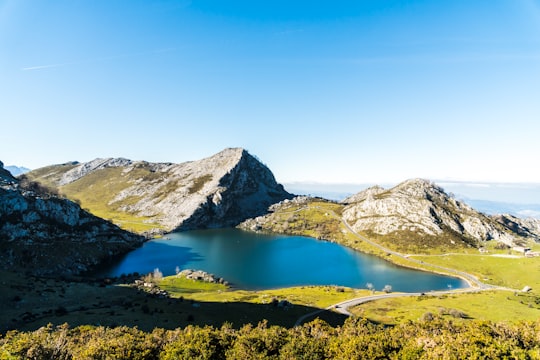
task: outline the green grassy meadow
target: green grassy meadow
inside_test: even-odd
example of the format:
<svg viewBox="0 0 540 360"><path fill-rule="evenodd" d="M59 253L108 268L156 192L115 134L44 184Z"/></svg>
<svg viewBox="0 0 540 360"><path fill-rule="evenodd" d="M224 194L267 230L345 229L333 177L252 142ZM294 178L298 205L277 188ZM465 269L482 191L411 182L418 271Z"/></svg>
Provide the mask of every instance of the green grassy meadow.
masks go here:
<svg viewBox="0 0 540 360"><path fill-rule="evenodd" d="M167 291L174 298L182 298L197 301L224 302L242 302L258 304L267 304L271 303L273 299L280 300L286 300L294 304L320 308L324 308L336 303L352 298L369 295L371 291L337 286L307 286L255 291L241 290L226 287L225 285L192 280L177 276L170 276L162 279L158 284L160 288Z"/></svg>
<svg viewBox="0 0 540 360"><path fill-rule="evenodd" d="M466 293L438 296L427 295L418 297L408 297L385 299L363 304L351 309L352 313L357 316L366 318L374 322L389 325L398 324L409 320L414 321L425 319L426 314L439 315L457 321L464 321L472 319L512 323L527 320L536 320L540 318L540 297L535 294L498 290L500 291L486 291L475 293Z"/></svg>

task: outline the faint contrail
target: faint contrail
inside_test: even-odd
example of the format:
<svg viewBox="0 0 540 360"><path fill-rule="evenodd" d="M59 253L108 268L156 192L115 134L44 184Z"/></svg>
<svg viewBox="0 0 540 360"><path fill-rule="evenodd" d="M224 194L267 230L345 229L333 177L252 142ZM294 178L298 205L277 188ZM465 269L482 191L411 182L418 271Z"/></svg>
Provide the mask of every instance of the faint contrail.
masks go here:
<svg viewBox="0 0 540 360"><path fill-rule="evenodd" d="M74 65L85 64L102 61L122 58L139 56L143 55L163 53L175 50L175 48L165 48L163 49L158 49L150 51L137 53L125 54L114 55L84 60L73 62L68 62L53 64L41 65L25 67L21 68L22 71L27 71L38 70Z"/></svg>
<svg viewBox="0 0 540 360"><path fill-rule="evenodd" d="M51 68L60 67L73 64L77 64L75 63L60 63L58 64L40 65L38 66L24 67L20 69L24 71L37 70Z"/></svg>

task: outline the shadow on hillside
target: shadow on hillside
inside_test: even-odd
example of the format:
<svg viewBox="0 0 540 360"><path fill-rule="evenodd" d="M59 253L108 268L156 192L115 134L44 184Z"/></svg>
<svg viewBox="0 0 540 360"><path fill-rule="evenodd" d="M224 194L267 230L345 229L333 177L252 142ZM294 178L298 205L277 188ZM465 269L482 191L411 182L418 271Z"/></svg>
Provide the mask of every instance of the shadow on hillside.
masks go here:
<svg viewBox="0 0 540 360"><path fill-rule="evenodd" d="M303 305L279 306L275 303L259 304L243 302L222 303L218 302L195 302L188 299L176 298L159 298L142 291L123 285L105 285L97 283L81 282L68 282L55 279L28 279L13 273L4 285L5 294L0 301L0 305L4 310L0 315L0 333L4 333L8 330L34 330L49 323L56 325L67 323L72 327L80 325L124 326L137 327L142 330L150 331L156 327L170 329L191 325L220 327L225 323L230 323L234 328L239 328L246 324L256 325L265 319L269 325L277 325L289 328L303 315L320 309ZM319 317L333 326L342 325L347 316L326 311L308 320Z"/></svg>

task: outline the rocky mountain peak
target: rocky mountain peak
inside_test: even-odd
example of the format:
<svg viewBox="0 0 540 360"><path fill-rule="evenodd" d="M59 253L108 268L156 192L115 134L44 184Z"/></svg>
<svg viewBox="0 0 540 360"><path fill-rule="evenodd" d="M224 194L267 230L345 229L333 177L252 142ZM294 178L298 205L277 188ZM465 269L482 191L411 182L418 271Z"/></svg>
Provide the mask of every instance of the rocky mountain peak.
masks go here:
<svg viewBox="0 0 540 360"><path fill-rule="evenodd" d="M500 224L450 196L440 187L430 181L422 179L412 179L399 184L393 188L386 190L377 187L369 189L353 196L345 201L347 205L343 212L343 216L352 226L356 231L366 231L381 235L385 235L401 233L406 234L422 234L434 237L440 237L444 234L452 234L453 237L461 239L467 243L476 245L480 242L494 239L512 245L516 239L513 233L505 230Z"/></svg>
<svg viewBox="0 0 540 360"><path fill-rule="evenodd" d="M407 180L399 184L394 188L394 192L402 194L406 196L410 196L420 198L424 198L428 199L433 196L443 197L448 196L443 189L431 181L426 179L416 178Z"/></svg>
<svg viewBox="0 0 540 360"><path fill-rule="evenodd" d="M100 205L103 214L103 203L107 206L108 217L129 215L131 223L155 224L159 228L167 232L179 229L210 228L233 226L250 217L261 215L267 212L270 205L292 197L275 179L271 171L256 158L241 148L228 148L204 159L176 164L170 163L153 163L111 158L94 160L88 163L82 163L75 166L65 166L49 167L44 170L38 169L28 175L37 180L47 181L69 197L81 200L83 206L92 210L93 203L85 203L85 199L90 198L88 191L92 188L91 200Z"/></svg>
<svg viewBox="0 0 540 360"><path fill-rule="evenodd" d="M344 204L351 204L361 202L367 199L368 199L372 200L374 197L379 195L386 191L383 187L377 185L368 188L341 201Z"/></svg>

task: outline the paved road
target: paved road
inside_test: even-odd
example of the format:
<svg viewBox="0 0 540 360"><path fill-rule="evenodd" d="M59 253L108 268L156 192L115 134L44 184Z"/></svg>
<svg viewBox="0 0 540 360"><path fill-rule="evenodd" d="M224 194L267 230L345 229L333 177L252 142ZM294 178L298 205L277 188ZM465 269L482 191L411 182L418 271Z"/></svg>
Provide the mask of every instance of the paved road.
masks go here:
<svg viewBox="0 0 540 360"><path fill-rule="evenodd" d="M410 262L430 267L441 270L447 273L453 274L463 279L469 283L470 287L468 288L443 291L435 291L426 293L434 296L449 294L473 292L495 289L514 290L483 283L474 276L465 272L437 265L427 264L419 260L413 259L408 256L385 247L357 233L343 218L332 212L333 216L341 221L348 230L357 237L384 252L406 260ZM416 296L420 296L425 293L416 292L412 293L393 293L374 295L351 299L330 306L304 315L296 321L295 326L298 326L308 319L328 310L332 310L348 316L353 315L347 310L351 307L364 303L377 300L390 298Z"/></svg>
<svg viewBox="0 0 540 360"><path fill-rule="evenodd" d="M352 316L348 309L355 306L368 302L389 298L406 297L428 295L433 296L437 296L460 293L478 292L487 289L481 289L473 287L468 288L443 291L433 291L425 293L418 292L406 293L393 293L373 295L356 298L340 302L341 303L334 304L324 309L321 309L304 315L295 322L295 326L298 326L307 320L325 311L331 310L348 316Z"/></svg>

